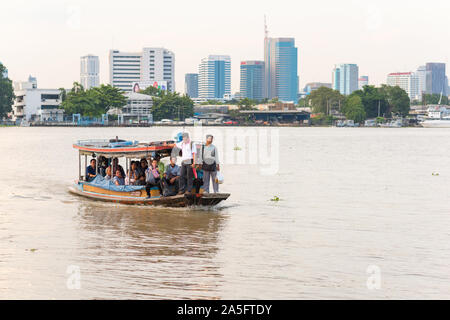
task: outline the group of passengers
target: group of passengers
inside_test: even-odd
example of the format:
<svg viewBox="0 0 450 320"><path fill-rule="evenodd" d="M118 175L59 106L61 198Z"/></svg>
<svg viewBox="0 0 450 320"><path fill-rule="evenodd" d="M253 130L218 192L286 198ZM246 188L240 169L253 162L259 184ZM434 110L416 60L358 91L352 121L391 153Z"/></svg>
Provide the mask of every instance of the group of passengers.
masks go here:
<svg viewBox="0 0 450 320"><path fill-rule="evenodd" d="M158 188L162 196L187 193L191 193L195 185L197 194L203 184L204 193L209 193L209 188L210 180L212 180L214 193L218 192L218 184L216 180L217 172L220 169L217 148L212 144L213 140L213 135L207 135L206 140L206 144L202 146L200 163L196 163L197 155L196 157L197 149L195 143L190 140L188 133L183 133L182 137L182 141L176 144L179 154L171 154L169 166L165 167L158 154L148 160L152 160L149 165L147 159L143 158L139 161L131 161L130 168L126 175L117 158L109 159L102 156L99 157L98 173L96 159L92 159L89 166L86 169L86 181L93 181L98 174L106 179L111 181L116 185L145 186L147 197L150 198L151 194L150 190L154 187ZM177 156L181 156L181 166L177 165Z"/></svg>

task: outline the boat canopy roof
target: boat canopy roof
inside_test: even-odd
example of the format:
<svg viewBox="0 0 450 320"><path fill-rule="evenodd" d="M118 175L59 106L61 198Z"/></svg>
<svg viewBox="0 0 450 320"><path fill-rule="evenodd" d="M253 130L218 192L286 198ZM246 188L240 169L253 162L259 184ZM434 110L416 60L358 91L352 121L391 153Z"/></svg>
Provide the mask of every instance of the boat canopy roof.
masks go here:
<svg viewBox="0 0 450 320"><path fill-rule="evenodd" d="M107 140L109 139L100 140L80 140L73 144L74 148L79 150L79 154L82 155L92 156L92 155L118 158L122 157L131 158L147 158L156 154L158 154L161 158L164 157L170 156L172 150L175 146L175 141L171 140L165 141L157 141L146 143L137 141L113 139Z"/></svg>

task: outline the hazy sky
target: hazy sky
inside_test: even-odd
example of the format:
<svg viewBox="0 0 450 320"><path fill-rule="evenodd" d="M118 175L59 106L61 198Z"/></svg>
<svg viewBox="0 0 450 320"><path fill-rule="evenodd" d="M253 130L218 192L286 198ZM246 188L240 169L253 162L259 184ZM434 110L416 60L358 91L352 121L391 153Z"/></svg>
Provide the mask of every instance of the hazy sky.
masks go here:
<svg viewBox="0 0 450 320"><path fill-rule="evenodd" d="M11 1L2 1L0 12L1 39L0 44L0 61L8 67L10 77L13 81L26 80L29 74L37 77L39 88L71 87L72 81L79 81L80 56L91 53L100 56L100 82L105 83L109 82L108 53L112 47L124 51L140 51L143 46L165 47L176 53L176 91L184 91L184 73L197 72L200 59L210 54L230 54L232 61L232 92L239 91L239 64L241 60L263 59L264 15L266 13L270 37L295 37L299 53L299 67L300 89L309 81L331 82L331 72L335 63L358 63L361 75L368 75L372 84L384 83L388 73L399 71L413 71L424 62L444 62L449 64L450 48L450 26L448 16L450 12L450 0L385 0L369 1L341 0L289 1L285 0L257 1L229 0L225 1L205 0L139 1L101 1L97 0L57 1L48 0L30 1Z"/></svg>

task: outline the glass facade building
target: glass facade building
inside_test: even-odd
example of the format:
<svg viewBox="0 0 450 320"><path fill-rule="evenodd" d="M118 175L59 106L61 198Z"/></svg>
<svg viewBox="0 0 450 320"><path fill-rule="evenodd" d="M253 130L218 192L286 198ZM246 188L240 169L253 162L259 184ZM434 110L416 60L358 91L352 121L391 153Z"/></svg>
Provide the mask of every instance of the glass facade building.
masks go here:
<svg viewBox="0 0 450 320"><path fill-rule="evenodd" d="M223 99L225 95L231 95L231 60L229 55L211 55L206 58L202 59L199 69L199 98L212 99Z"/></svg>
<svg viewBox="0 0 450 320"><path fill-rule="evenodd" d="M298 97L298 51L295 45L295 38L271 38L265 37L265 97L269 99L276 98L282 101L297 103Z"/></svg>
<svg viewBox="0 0 450 320"><path fill-rule="evenodd" d="M242 61L240 67L240 94L241 98L247 98L255 100L260 100L264 99L264 61Z"/></svg>
<svg viewBox="0 0 450 320"><path fill-rule="evenodd" d="M199 75L196 73L189 73L185 75L185 93L191 98L198 98L198 89Z"/></svg>
<svg viewBox="0 0 450 320"><path fill-rule="evenodd" d="M338 91L344 95L348 95L357 90L358 90L359 69L356 64L340 64L335 66L333 70L332 81L332 89Z"/></svg>
<svg viewBox="0 0 450 320"><path fill-rule="evenodd" d="M445 63L427 63L426 66L427 75L426 82L427 93L435 94L439 94L443 93L443 95L447 95L447 89L448 85L446 81L446 75L445 71L446 67Z"/></svg>

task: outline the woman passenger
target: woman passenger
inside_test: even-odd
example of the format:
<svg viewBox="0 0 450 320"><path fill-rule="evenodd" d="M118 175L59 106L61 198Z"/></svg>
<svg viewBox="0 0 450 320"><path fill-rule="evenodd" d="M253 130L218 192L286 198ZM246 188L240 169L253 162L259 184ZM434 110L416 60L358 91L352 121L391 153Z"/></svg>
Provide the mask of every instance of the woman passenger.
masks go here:
<svg viewBox="0 0 450 320"><path fill-rule="evenodd" d="M116 172L116 174L112 181L114 184L118 186L126 184L125 183L125 182L120 169L117 169Z"/></svg>

